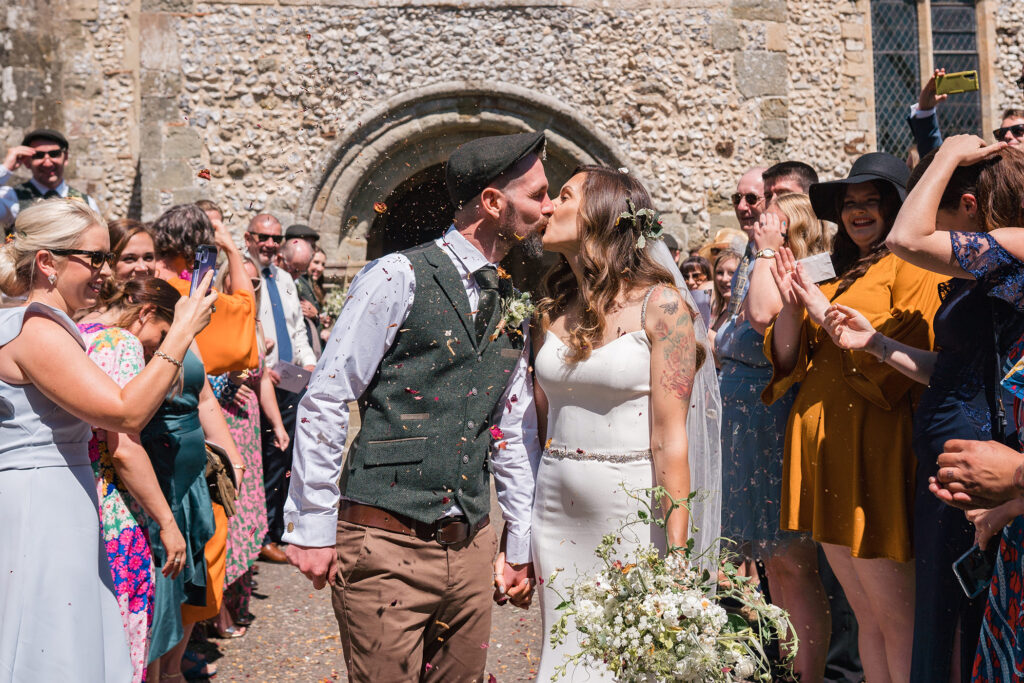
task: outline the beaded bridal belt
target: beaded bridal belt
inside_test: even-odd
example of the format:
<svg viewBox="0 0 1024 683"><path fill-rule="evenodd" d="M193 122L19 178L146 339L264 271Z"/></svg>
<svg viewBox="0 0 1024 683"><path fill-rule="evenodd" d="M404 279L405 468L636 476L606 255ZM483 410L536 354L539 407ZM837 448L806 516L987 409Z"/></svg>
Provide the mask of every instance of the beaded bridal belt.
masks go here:
<svg viewBox="0 0 1024 683"><path fill-rule="evenodd" d="M652 454L650 450L629 451L620 453L598 453L577 449L573 450L555 447L545 448L544 454L555 459L563 459L583 461L596 461L616 463L626 463L652 460Z"/></svg>

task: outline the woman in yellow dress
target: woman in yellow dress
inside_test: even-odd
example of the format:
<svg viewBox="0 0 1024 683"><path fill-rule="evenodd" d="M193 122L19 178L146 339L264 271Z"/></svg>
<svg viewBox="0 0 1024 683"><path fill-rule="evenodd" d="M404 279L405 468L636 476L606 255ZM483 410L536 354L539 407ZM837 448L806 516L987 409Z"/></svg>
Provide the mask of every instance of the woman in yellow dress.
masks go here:
<svg viewBox="0 0 1024 683"><path fill-rule="evenodd" d="M914 583L911 538L915 462L911 446L913 406L920 391L913 381L867 352L840 350L821 325L827 308L834 302L857 308L887 337L918 348L932 347L931 320L940 303L938 287L943 278L896 258L884 245L906 193L907 168L900 160L880 152L859 157L847 179L812 185L810 195L817 217L839 224L831 256L838 277L818 287L812 283L787 249L782 249L771 269L785 304L765 337L765 351L773 365L773 377L761 397L770 405L796 384L800 385L787 426L783 479L781 528L809 533L822 545L858 619L860 652L867 681L908 681L913 627Z"/></svg>

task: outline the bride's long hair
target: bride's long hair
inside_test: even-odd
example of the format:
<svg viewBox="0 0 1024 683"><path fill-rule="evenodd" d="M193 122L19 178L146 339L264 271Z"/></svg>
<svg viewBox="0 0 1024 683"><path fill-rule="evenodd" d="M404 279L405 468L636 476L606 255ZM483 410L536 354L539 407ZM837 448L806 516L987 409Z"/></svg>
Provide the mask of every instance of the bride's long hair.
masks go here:
<svg viewBox="0 0 1024 683"><path fill-rule="evenodd" d="M577 217L581 238L580 260L584 270L581 287L564 255L546 274L541 283L542 298L537 306L542 329L547 329L551 321L565 313L571 304L579 301L580 317L577 327L568 330L566 362L575 363L588 359L595 345L603 338L606 325L606 315L620 294L635 291L643 291L660 284L675 288L675 279L665 268L653 260L647 249L638 246L641 235L639 222L619 221L620 214L629 210L629 201L636 210L654 209L649 194L642 184L629 174L600 166L582 166L573 173L585 173ZM698 343L697 368L702 364L706 352Z"/></svg>

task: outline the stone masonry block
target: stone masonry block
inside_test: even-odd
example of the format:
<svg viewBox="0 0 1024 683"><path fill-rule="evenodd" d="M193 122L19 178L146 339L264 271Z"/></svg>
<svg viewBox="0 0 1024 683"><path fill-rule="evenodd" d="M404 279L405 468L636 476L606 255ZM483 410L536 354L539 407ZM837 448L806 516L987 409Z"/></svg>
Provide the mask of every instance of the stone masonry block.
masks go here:
<svg viewBox="0 0 1024 683"><path fill-rule="evenodd" d="M179 42L176 29L177 18L166 14L149 13L144 10L139 17L140 45L145 47L139 51L140 64L143 69L150 69L166 71L180 71Z"/></svg>
<svg viewBox="0 0 1024 683"><path fill-rule="evenodd" d="M185 126L168 126L163 146L165 159L185 159L198 158L201 154L203 146L203 141L201 136L194 128Z"/></svg>
<svg viewBox="0 0 1024 683"><path fill-rule="evenodd" d="M149 97L143 96L141 102L142 122L160 122L177 121L180 117L180 110L175 99L167 97Z"/></svg>
<svg viewBox="0 0 1024 683"><path fill-rule="evenodd" d="M784 98L766 98L761 101L760 108L762 119L778 118L783 119L788 118L788 99Z"/></svg>
<svg viewBox="0 0 1024 683"><path fill-rule="evenodd" d="M787 24L776 22L767 22L765 25L765 45L767 49L771 51L786 52L789 44L788 37Z"/></svg>
<svg viewBox="0 0 1024 683"><path fill-rule="evenodd" d="M732 15L738 19L774 21L787 21L787 5L786 0L732 0Z"/></svg>
<svg viewBox="0 0 1024 683"><path fill-rule="evenodd" d="M745 51L735 55L735 66L736 84L741 94L746 97L773 96L784 96L787 92L787 70L786 55L778 52L756 51Z"/></svg>
<svg viewBox="0 0 1024 683"><path fill-rule="evenodd" d="M161 190L170 190L187 187L191 185L193 180L193 173L191 168L184 160L171 160L163 162L159 167L159 171L148 181Z"/></svg>
<svg viewBox="0 0 1024 683"><path fill-rule="evenodd" d="M732 50L739 49L741 45L739 31L739 27L736 22L728 20L721 20L710 24L711 44L713 49L720 50Z"/></svg>
<svg viewBox="0 0 1024 683"><path fill-rule="evenodd" d="M195 9L193 0L142 0L141 5L142 12L191 12Z"/></svg>
<svg viewBox="0 0 1024 683"><path fill-rule="evenodd" d="M761 131L765 138L769 140L779 141L787 139L788 135L788 120L784 119L764 119L761 126Z"/></svg>

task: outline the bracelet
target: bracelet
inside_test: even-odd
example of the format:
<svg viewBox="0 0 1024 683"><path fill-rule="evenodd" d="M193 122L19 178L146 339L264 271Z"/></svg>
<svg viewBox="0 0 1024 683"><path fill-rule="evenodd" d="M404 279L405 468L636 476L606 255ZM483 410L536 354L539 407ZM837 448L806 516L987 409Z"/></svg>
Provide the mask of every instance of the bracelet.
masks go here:
<svg viewBox="0 0 1024 683"><path fill-rule="evenodd" d="M154 351L154 356L161 358L167 361L176 366L179 370L183 370L183 362L175 359L168 354L160 350Z"/></svg>
<svg viewBox="0 0 1024 683"><path fill-rule="evenodd" d="M243 471L243 472L247 470L247 469L246 465L242 464L243 465L233 465L234 469L239 469Z"/></svg>
<svg viewBox="0 0 1024 683"><path fill-rule="evenodd" d="M887 343L887 338L883 336L880 343L882 348L880 363L886 363L891 351L890 350Z"/></svg>

